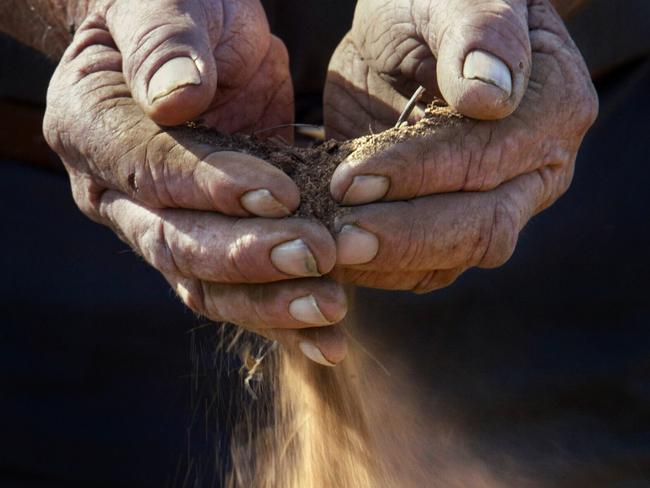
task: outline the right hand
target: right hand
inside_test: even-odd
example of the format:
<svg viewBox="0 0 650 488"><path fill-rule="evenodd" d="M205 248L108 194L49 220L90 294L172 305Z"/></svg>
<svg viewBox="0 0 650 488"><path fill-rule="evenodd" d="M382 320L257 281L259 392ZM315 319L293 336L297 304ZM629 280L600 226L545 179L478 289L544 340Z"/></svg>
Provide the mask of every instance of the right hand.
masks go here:
<svg viewBox="0 0 650 488"><path fill-rule="evenodd" d="M299 189L287 175L266 162L246 154L224 151L193 139L186 131L161 129L158 124L174 125L199 116L205 124L229 132L267 128L292 121L293 99L286 52L281 42L270 34L264 13L258 0L180 1L136 2L117 0L96 3L100 6L86 16L59 65L50 84L44 130L47 141L61 157L70 176L74 199L82 211L92 219L108 226L169 281L184 302L194 310L216 321L228 321L300 349L323 363L338 363L346 354L343 332L331 325L341 321L347 312L345 295L340 285L321 277L334 267L336 245L325 227L313 221L284 218L299 206ZM292 132L285 130L280 132L289 140Z"/></svg>
<svg viewBox="0 0 650 488"><path fill-rule="evenodd" d="M345 139L393 126L415 86L421 85L465 117L410 136L370 154L359 151L350 155L333 173L330 188L334 198L350 207L337 223L339 249L335 278L360 286L428 292L448 285L471 267L493 268L506 262L514 252L521 230L532 217L551 205L567 190L572 179L577 152L598 111L598 100L586 64L549 0L359 0L352 28L332 57L325 94L325 120L328 133ZM413 123L423 115L424 103L410 116Z"/></svg>

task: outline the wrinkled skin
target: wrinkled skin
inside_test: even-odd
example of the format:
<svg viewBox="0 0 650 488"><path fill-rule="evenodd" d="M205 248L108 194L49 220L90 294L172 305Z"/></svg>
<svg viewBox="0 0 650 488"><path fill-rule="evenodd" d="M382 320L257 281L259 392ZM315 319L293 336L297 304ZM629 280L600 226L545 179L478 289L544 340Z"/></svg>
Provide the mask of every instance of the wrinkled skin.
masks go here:
<svg viewBox="0 0 650 488"><path fill-rule="evenodd" d="M266 189L286 208L272 217L281 217L298 208L300 196L297 187L289 177L266 162L244 154L220 151L176 131L162 129L157 123L171 126L199 116L205 123L225 132L246 132L293 122L293 94L284 45L270 34L265 15L258 0L237 0L132 2L127 0L93 2L52 78L43 130L49 143L61 157L70 176L74 199L86 216L109 227L167 279L188 307L216 321L228 321L290 344L307 337L315 343L332 363L345 356L344 343L337 328L307 329L315 325L298 320L289 313L289 304L296 298L313 295L325 319L334 324L346 314L346 299L340 285L319 276L330 271L335 263L335 242L322 224L295 219L262 218L242 205L241 196L250 191ZM194 60L201 76L201 83L188 85L152 102L147 87L155 71L169 59L184 56ZM313 255L316 266L292 275L277 268L270 258L273 247L301 238ZM285 128L268 132L291 140L292 133Z"/></svg>
<svg viewBox="0 0 650 488"><path fill-rule="evenodd" d="M356 175L378 175L388 177L390 186L381 203L357 206L336 225L353 224L377 236L380 248L373 260L362 264L336 266L334 273L337 279L365 286L426 292L448 285L469 267L496 267L506 262L513 252L521 229L534 215L549 206L567 190L572 178L576 155L584 135L596 117L598 101L586 66L559 16L547 0L433 0L359 0L352 29L339 46L331 61L325 97L326 126L332 137L349 138L393 126L412 91L421 83L430 95L442 96L454 109L475 119L399 144L367 159L356 159L354 153L336 169L331 185L332 196L341 201ZM463 78L462 63L467 53L477 48L494 54L506 64L512 75L512 92L508 97L490 84ZM413 122L423 115L420 106L410 118Z"/></svg>
<svg viewBox="0 0 650 488"><path fill-rule="evenodd" d="M229 321L290 344L308 337L332 364L345 357L345 342L336 327L314 327L289 315L291 301L312 294L327 321L337 323L347 311L341 286L318 276L331 272L337 259L334 241L322 225L297 219L273 220L242 206L241 196L252 190L267 188L288 214L299 205L299 191L288 177L263 161L241 154L222 152L159 125L173 125L197 117L223 131L251 131L292 121L292 95L284 46L270 35L260 4L254 1L161 0L155 3L120 0L98 0L77 23L80 27L51 82L44 133L69 170L75 201L93 219L109 226L167 278L186 305L216 321ZM333 177L332 194L341 200L354 174L384 175L391 180L385 202L357 207L337 224L354 223L379 237L377 257L366 264L334 268L335 278L369 286L426 291L446 285L469 266L495 266L505 261L514 247L519 230L530 217L556 199L569 185L577 147L596 113L597 102L584 65L556 13L544 1L393 1L361 0L353 28L334 56L326 94L326 113L329 132L340 137L352 137L391 125L415 86L425 84L429 95L439 94L462 113L492 122L474 122L405 143L367 160L342 164ZM493 87L461 79L459 62L471 47L492 51L507 63L513 75L512 95L505 97ZM175 56L193 59L202 79L153 101L147 88L158 68ZM277 268L269 257L276 245L299 238L303 240L317 263L308 278L297 279ZM278 128L274 133L290 140L290 130Z"/></svg>

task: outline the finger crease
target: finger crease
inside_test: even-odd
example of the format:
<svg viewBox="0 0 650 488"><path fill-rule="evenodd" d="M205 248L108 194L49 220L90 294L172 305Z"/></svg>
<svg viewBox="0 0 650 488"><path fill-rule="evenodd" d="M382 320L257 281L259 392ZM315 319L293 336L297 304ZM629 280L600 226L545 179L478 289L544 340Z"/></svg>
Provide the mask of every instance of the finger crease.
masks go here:
<svg viewBox="0 0 650 488"><path fill-rule="evenodd" d="M182 272L176 260L170 244L167 228L167 226L164 220L160 218L158 225L159 243L160 241L162 250L168 257L168 262L171 266L171 271L175 273L184 276L186 274Z"/></svg>

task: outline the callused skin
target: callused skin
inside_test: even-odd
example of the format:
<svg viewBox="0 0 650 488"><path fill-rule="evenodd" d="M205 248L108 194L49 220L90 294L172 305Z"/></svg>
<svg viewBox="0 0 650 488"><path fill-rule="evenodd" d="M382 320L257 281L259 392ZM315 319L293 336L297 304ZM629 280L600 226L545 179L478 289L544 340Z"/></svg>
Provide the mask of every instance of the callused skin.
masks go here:
<svg viewBox="0 0 650 488"><path fill-rule="evenodd" d="M414 138L369 157L352 154L334 173L331 184L332 196L350 205L362 204L341 218L337 227L346 229L348 247L366 243L371 252L339 260L334 275L340 280L365 286L425 292L448 285L466 269L476 266L489 268L501 265L511 256L522 228L530 218L553 203L570 186L577 150L597 114L597 97L584 62L558 14L547 0L452 0L448 1L362 0L358 3L354 24L331 60L325 103L327 130L338 138L351 138L367 132L369 127L379 130L392 125L414 86L421 84L459 111L476 118L432 134ZM500 79L467 77L466 56L477 49L491 54L503 64L512 81L510 91L504 90Z"/></svg>

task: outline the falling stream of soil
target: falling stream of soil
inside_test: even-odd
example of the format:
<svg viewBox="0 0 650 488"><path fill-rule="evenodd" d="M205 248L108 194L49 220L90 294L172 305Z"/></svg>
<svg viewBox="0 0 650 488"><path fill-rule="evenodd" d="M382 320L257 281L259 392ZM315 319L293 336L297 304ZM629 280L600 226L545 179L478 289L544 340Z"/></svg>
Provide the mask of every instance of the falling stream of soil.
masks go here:
<svg viewBox="0 0 650 488"><path fill-rule="evenodd" d="M295 351L280 349L266 358L264 381L272 397L271 405L257 401L256 412L237 405L242 417L232 442L232 468L226 484L229 488L257 487L264 488L347 488L432 487L457 488L469 486L503 487L450 433L452 428L441 418L416 406L416 394L408 377L388 376L370 359L366 350L360 347L352 347L348 358L335 368L324 368L309 361ZM220 149L247 153L275 165L294 180L301 192L301 204L294 215L318 219L332 231L336 216L345 211L330 196L329 182L336 167L348 157L365 158L406 141L425 138L463 123L467 120L446 106L435 103L428 106L423 117L417 123L346 141L329 140L309 148L294 147L273 139L262 140L252 136L223 134L196 124L183 129L188 136ZM358 316L347 320L348 333L360 332Z"/></svg>

